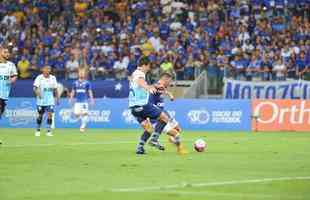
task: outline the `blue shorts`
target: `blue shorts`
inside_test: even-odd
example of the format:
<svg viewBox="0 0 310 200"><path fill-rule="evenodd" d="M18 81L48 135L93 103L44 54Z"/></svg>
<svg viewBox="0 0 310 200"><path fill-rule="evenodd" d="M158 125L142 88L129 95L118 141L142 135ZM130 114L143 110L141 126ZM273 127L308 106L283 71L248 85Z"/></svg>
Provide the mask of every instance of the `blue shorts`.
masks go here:
<svg viewBox="0 0 310 200"><path fill-rule="evenodd" d="M140 123L147 119L148 118L150 118L150 120L157 120L159 117L162 111L162 110L155 106L156 105L151 104L147 104L143 106L136 106L129 108L131 109L131 113L137 120Z"/></svg>
<svg viewBox="0 0 310 200"><path fill-rule="evenodd" d="M54 113L54 106L50 105L52 106L39 106L38 104L37 109L38 113L42 115L43 114L46 112L49 113Z"/></svg>
<svg viewBox="0 0 310 200"><path fill-rule="evenodd" d="M166 123L159 120L152 119L151 121L153 128L154 126L154 131L158 133L161 133L166 125ZM167 115L169 119L172 119L168 112L162 108L161 107L162 112L163 112Z"/></svg>

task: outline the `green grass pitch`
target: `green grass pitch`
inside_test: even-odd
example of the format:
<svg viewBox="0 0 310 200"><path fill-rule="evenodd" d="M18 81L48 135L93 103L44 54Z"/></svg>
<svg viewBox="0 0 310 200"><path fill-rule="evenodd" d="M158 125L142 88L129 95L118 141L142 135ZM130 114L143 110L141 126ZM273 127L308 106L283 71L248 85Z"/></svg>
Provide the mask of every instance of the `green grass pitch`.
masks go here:
<svg viewBox="0 0 310 200"><path fill-rule="evenodd" d="M136 142L142 130L118 130L98 129L88 130L86 134L80 134L76 129L56 129L54 138L43 135L35 138L33 129L0 129L0 138L3 142L0 148L0 200L122 200L188 200L192 199L233 200L253 200L260 199L271 200L310 199L310 133L231 133L227 132L215 133L183 131L183 140L190 154L183 156L176 155L175 148L168 143L165 135L160 137L168 149L164 152L160 152L147 146L146 149L148 154L144 156L135 155ZM208 147L207 152L199 153L193 151L192 146L194 139L202 138L207 141Z"/></svg>

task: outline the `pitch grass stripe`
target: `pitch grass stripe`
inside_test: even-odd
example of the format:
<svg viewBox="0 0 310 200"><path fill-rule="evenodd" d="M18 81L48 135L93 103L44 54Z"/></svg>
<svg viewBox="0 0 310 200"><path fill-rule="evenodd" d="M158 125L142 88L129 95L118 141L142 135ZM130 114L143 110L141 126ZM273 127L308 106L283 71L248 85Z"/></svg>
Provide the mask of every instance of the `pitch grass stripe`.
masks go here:
<svg viewBox="0 0 310 200"><path fill-rule="evenodd" d="M106 145L125 144L130 144L137 143L137 141L135 140L130 140L126 141L120 141L94 142L85 142L67 143L54 143L36 144L5 144L4 140L3 143L0 147L16 148L21 147L32 147L51 146L70 146L89 145ZM239 139L228 140L232 142L245 141L250 140L246 138L237 138ZM218 142L222 142L229 141L225 139L217 140L211 139L207 141ZM181 141L188 142L193 142L193 140L188 139L184 139Z"/></svg>
<svg viewBox="0 0 310 200"><path fill-rule="evenodd" d="M112 141L108 142L86 142L68 143L50 143L44 144L17 144L7 145L3 144L2 147L14 148L17 147L33 147L50 146L71 146L88 145L108 145L123 144L127 144L138 143L135 141Z"/></svg>
<svg viewBox="0 0 310 200"><path fill-rule="evenodd" d="M261 183L279 181L303 180L310 180L310 176L306 176L308 177L285 177L273 178L253 179L246 180L228 181L217 182L197 183L192 183L194 184L188 183L181 184L162 186L141 187L137 188L130 188L112 189L112 191L117 192L141 192L148 191L165 190L182 188L203 187L220 186L231 185L246 184L257 183Z"/></svg>
<svg viewBox="0 0 310 200"><path fill-rule="evenodd" d="M173 194L186 195L193 196L212 196L219 197L217 196L230 197L249 198L260 198L264 199L268 198L275 199L273 198L282 199L304 199L304 196L292 195L282 195L264 194L246 193L227 193L217 192L201 191L197 191L193 192L187 191L170 190L168 190L170 191L157 191L158 193Z"/></svg>

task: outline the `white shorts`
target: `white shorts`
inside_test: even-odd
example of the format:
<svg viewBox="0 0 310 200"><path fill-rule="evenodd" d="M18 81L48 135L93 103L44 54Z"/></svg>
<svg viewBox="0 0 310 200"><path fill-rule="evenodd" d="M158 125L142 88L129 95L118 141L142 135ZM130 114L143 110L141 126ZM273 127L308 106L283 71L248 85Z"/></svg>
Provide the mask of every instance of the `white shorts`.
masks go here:
<svg viewBox="0 0 310 200"><path fill-rule="evenodd" d="M75 103L74 106L74 114L76 115L87 114L88 112L88 103Z"/></svg>

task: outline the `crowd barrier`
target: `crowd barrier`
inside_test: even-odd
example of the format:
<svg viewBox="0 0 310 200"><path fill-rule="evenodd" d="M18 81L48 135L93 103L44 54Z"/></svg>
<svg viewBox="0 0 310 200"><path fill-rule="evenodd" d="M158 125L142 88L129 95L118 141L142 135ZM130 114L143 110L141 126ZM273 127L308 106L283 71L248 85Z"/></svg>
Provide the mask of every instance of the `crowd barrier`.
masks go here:
<svg viewBox="0 0 310 200"><path fill-rule="evenodd" d="M304 100L213 100L191 99L179 99L173 102L167 102L166 107L171 116L175 117L183 129L191 130L210 131L310 131L310 101ZM139 126L127 107L128 103L128 99L112 99L102 98L96 100L96 104L90 107L90 119L89 128L115 128L119 129L138 128ZM2 119L0 121L0 127L13 128L32 128L36 127L36 104L34 98L11 98L8 102L7 108ZM55 124L56 128L79 128L79 120L74 116L72 107L67 99L62 99L59 105L55 107Z"/></svg>
<svg viewBox="0 0 310 200"><path fill-rule="evenodd" d="M284 81L264 82L244 81L240 81L236 80L226 79L224 89L224 98L227 99L310 99L310 81L298 80Z"/></svg>
<svg viewBox="0 0 310 200"><path fill-rule="evenodd" d="M184 129L199 130L251 130L250 109L251 109L250 102L246 100L238 101L225 100L221 101L213 100L190 100L180 99L173 102L167 102L166 107L170 114L176 118ZM122 129L129 128L137 128L138 124L128 109L128 99L96 99L96 104L90 108L90 119L89 128L118 128ZM36 116L36 106L34 98L11 98L8 102L7 108L3 118L0 122L1 127L35 128ZM71 128L78 127L78 119L74 116L72 106L66 99L60 100L60 105L55 107L55 126L61 128Z"/></svg>

